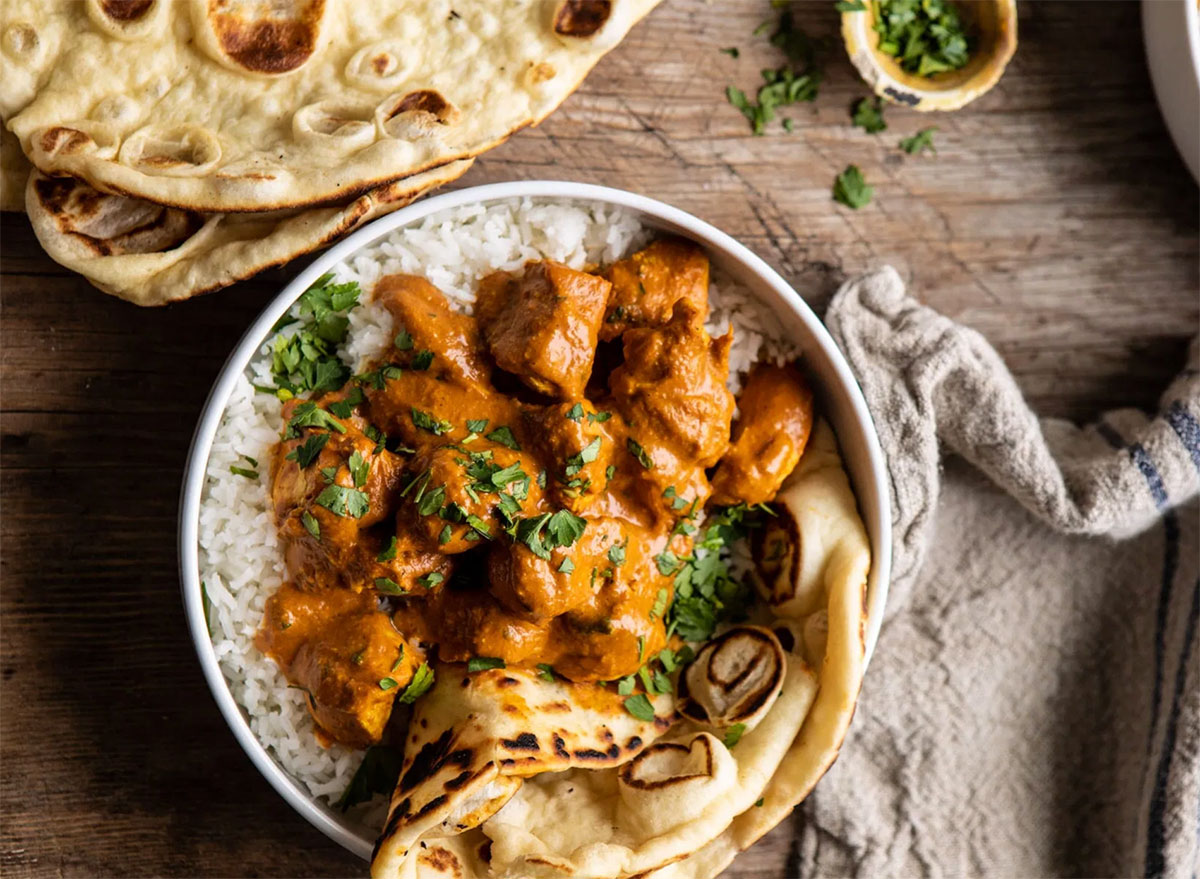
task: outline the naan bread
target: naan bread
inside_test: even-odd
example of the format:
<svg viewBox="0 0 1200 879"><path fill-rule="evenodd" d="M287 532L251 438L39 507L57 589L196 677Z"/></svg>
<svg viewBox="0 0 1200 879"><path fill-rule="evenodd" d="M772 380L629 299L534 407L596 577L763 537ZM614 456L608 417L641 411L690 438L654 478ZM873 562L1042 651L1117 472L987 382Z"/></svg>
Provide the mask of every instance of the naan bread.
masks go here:
<svg viewBox="0 0 1200 879"><path fill-rule="evenodd" d="M146 200L106 194L73 177L49 177L34 171L25 190L25 206L40 243L55 261L83 275L99 289L140 305L160 305L215 290L321 247L370 220L403 207L429 190L463 175L474 160L466 159L383 185L342 205L266 213L206 214L163 206Z"/></svg>
<svg viewBox="0 0 1200 879"><path fill-rule="evenodd" d="M8 130L0 127L0 211L23 211L25 203L25 187L31 168L20 149L19 142Z"/></svg>
<svg viewBox="0 0 1200 879"><path fill-rule="evenodd" d="M536 674L518 670L495 669L468 674L462 665L438 665L434 688L416 704L405 745L405 760L392 798L387 823L376 845L371 870L373 878L403 876L429 842L463 833L483 823L520 790L524 778L542 773L556 773L575 767L611 768L629 760L669 728L674 717L674 698L666 693L650 698L656 715L652 721L640 721L625 710L622 698L611 687L544 680Z"/></svg>
<svg viewBox="0 0 1200 879"><path fill-rule="evenodd" d="M385 183L481 153L550 113L658 0L199 0L5 0L0 25L0 78L6 90L0 109L32 162L46 174L75 176L102 190L199 212L262 211L341 202Z"/></svg>

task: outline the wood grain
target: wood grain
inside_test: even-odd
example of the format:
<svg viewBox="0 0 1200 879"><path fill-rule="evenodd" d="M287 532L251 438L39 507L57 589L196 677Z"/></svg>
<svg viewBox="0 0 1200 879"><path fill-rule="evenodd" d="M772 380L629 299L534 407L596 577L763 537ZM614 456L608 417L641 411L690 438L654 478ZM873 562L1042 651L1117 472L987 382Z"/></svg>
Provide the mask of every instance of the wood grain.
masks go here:
<svg viewBox="0 0 1200 879"><path fill-rule="evenodd" d="M866 92L835 43L818 100L795 111L796 131L755 138L721 96L727 83L753 88L760 68L779 64L776 52L750 33L770 12L766 1L708 3L673 0L654 12L551 119L484 157L459 185L523 178L562 178L615 185L663 199L715 223L765 257L811 302L820 307L845 277L885 262L895 265L924 300L983 332L1000 350L1035 406L1044 413L1084 419L1114 405L1149 406L1178 366L1198 320L1197 190L1165 134L1145 71L1136 4L1040 3L1021 7L1019 52L997 89L962 112L933 118L889 108L889 130L875 137L849 127L849 104ZM5 214L0 224L2 416L0 448L2 642L0 646L0 873L6 876L355 876L365 867L298 818L260 778L225 728L199 673L181 614L174 540L177 497L188 441L207 390L243 328L298 266L285 267L195 302L147 312L105 297L43 255L23 216ZM760 879L790 874L789 842L802 810L737 861L727 876ZM873 204L855 213L830 202L831 180L850 161L877 187ZM912 158L895 149L899 138L931 123L939 126L937 157ZM793 4L807 31L834 39L838 18L823 2ZM737 61L717 51L733 44L742 50Z"/></svg>

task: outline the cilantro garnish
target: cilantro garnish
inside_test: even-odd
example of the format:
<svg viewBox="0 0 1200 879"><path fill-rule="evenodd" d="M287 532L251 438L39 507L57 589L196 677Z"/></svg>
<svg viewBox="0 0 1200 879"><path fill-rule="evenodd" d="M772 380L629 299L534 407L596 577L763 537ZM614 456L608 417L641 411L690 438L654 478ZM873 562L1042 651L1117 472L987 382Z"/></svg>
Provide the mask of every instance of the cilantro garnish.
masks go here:
<svg viewBox="0 0 1200 879"><path fill-rule="evenodd" d="M378 685L380 689L386 691L394 688L398 686L398 684L392 677L385 677L379 680Z"/></svg>
<svg viewBox="0 0 1200 879"><path fill-rule="evenodd" d="M406 330L403 329L395 336L394 345L398 350L411 350L414 346L413 338Z"/></svg>
<svg viewBox="0 0 1200 879"><path fill-rule="evenodd" d="M539 663L537 667L539 671L539 677L548 682L553 683L555 680L555 675L553 667L549 664L543 663Z"/></svg>
<svg viewBox="0 0 1200 879"><path fill-rule="evenodd" d="M343 400L327 404L328 411L341 418L349 418L354 408L365 401L365 396L360 387L354 387Z"/></svg>
<svg viewBox="0 0 1200 879"><path fill-rule="evenodd" d="M444 545L450 542L452 538L452 527L449 525L445 525L439 535L438 541L440 545Z"/></svg>
<svg viewBox="0 0 1200 879"><path fill-rule="evenodd" d="M360 518L369 511L369 503L366 493L334 484L329 484L316 499L317 504L324 507L340 517L347 517Z"/></svg>
<svg viewBox="0 0 1200 879"><path fill-rule="evenodd" d="M411 418L414 424L417 428L425 430L439 436L451 429L453 425L447 421L437 419L429 413L411 406Z"/></svg>
<svg viewBox="0 0 1200 879"><path fill-rule="evenodd" d="M285 456L285 459L296 461L300 469L306 469L317 459L321 451L332 435L328 433L316 433L308 435L303 444L295 448Z"/></svg>
<svg viewBox="0 0 1200 879"><path fill-rule="evenodd" d="M401 595L405 594L403 589L394 581L386 577L381 577L374 580L374 586L381 593L393 595Z"/></svg>
<svg viewBox="0 0 1200 879"><path fill-rule="evenodd" d="M318 407L315 402L307 401L296 406L285 428L284 439L292 439L298 437L300 428L308 427L331 430L344 434L347 430L344 426L325 410Z"/></svg>
<svg viewBox="0 0 1200 879"><path fill-rule="evenodd" d="M355 450L348 459L348 468L351 474L355 487L360 488L364 486L369 475L370 463L361 454L358 450Z"/></svg>
<svg viewBox="0 0 1200 879"><path fill-rule="evenodd" d="M640 444L630 436L627 440L627 448L631 455L646 469L653 469L653 462Z"/></svg>
<svg viewBox="0 0 1200 879"><path fill-rule="evenodd" d="M360 803L369 801L374 794L390 794L395 787L401 770L403 758L401 750L387 745L374 745L368 747L358 768L341 797L335 805L343 812Z"/></svg>
<svg viewBox="0 0 1200 879"><path fill-rule="evenodd" d="M710 638L719 621L741 617L751 599L751 589L745 584L734 580L721 556L723 550L745 535L746 529L756 524L746 506L740 505L719 509L711 514L692 554L681 560L663 553L654 558L662 574L674 573L675 596L667 615L670 628L687 641L702 641ZM673 558L678 567L670 567Z"/></svg>
<svg viewBox="0 0 1200 879"><path fill-rule="evenodd" d="M520 451L521 447L509 426L501 426L486 434L487 439L504 446L515 451Z"/></svg>
<svg viewBox="0 0 1200 879"><path fill-rule="evenodd" d="M877 98L863 98L856 102L852 114L852 124L859 127L868 133L877 133L886 129L887 125L883 118L882 101Z"/></svg>
<svg viewBox="0 0 1200 879"><path fill-rule="evenodd" d="M557 569L558 573L568 574L573 573L576 568L574 563L570 557L565 557Z"/></svg>
<svg viewBox="0 0 1200 879"><path fill-rule="evenodd" d="M420 515L425 516L431 515L439 511L445 499L445 487L440 485L427 493L419 492L414 501L417 505L417 510Z"/></svg>
<svg viewBox="0 0 1200 879"><path fill-rule="evenodd" d="M595 413L588 413L587 417L590 423L602 423L608 421L612 416L612 412L600 411Z"/></svg>
<svg viewBox="0 0 1200 879"><path fill-rule="evenodd" d="M653 706L646 695L639 693L624 700L624 706L628 713L640 720L644 722L650 722L654 721L655 717Z"/></svg>
<svg viewBox="0 0 1200 879"><path fill-rule="evenodd" d="M503 659L495 657L474 657L468 660L467 666L468 672L472 673L487 670L498 668L505 668L506 664Z"/></svg>
<svg viewBox="0 0 1200 879"><path fill-rule="evenodd" d="M301 521L306 530L317 540L320 541L320 526L318 521L309 511L302 512Z"/></svg>
<svg viewBox="0 0 1200 879"><path fill-rule="evenodd" d="M746 729L745 723L735 723L726 730L723 740L724 745L728 748L733 748L740 740Z"/></svg>
<svg viewBox="0 0 1200 879"><path fill-rule="evenodd" d="M379 553L376 557L376 561L381 562L392 560L396 558L397 554L397 536L391 535L389 542L386 548Z"/></svg>
<svg viewBox="0 0 1200 879"><path fill-rule="evenodd" d="M726 99L747 118L755 135L763 134L767 124L774 120L777 108L803 101L813 101L816 97L821 75L816 65L816 44L795 24L790 12L786 11L781 14L770 42L785 53L788 62L777 68L761 70L764 84L758 88L754 101L750 100L742 90L731 86L726 89ZM771 21L766 21L755 30L756 35L770 27ZM790 131L792 126L785 124L785 128Z"/></svg>
<svg viewBox="0 0 1200 879"><path fill-rule="evenodd" d="M570 478L580 472L585 464L593 462L597 459L601 445L601 437L596 437L581 450L577 455L573 455L566 459L565 475Z"/></svg>
<svg viewBox="0 0 1200 879"><path fill-rule="evenodd" d="M411 369L419 371L427 370L432 363L434 358L434 353L430 350L422 350L414 353L409 365Z"/></svg>
<svg viewBox="0 0 1200 879"><path fill-rule="evenodd" d="M431 589L444 581L445 577L441 572L434 571L417 578L416 582L420 585L427 589Z"/></svg>
<svg viewBox="0 0 1200 879"><path fill-rule="evenodd" d="M259 474L256 470L240 467L232 464L229 469L232 474L255 480L259 478Z"/></svg>
<svg viewBox="0 0 1200 879"><path fill-rule="evenodd" d="M283 399L289 399L299 393L307 391L336 390L343 386L351 374L337 356L336 349L345 338L349 323L345 313L357 305L361 290L356 282L335 285L332 274L325 274L298 298L300 319L286 318L275 324L275 332L296 323L302 324L295 332L288 334L278 333L271 344L272 374L276 384L275 393Z"/></svg>
<svg viewBox="0 0 1200 879"><path fill-rule="evenodd" d="M626 558L626 551L628 544L628 538L621 544L615 544L609 548L607 555L608 558L614 565L619 567L625 564Z"/></svg>
<svg viewBox="0 0 1200 879"><path fill-rule="evenodd" d="M833 191L834 200L856 210L869 203L873 195L874 187L866 183L859 168L853 164L848 166L835 180Z"/></svg>
<svg viewBox="0 0 1200 879"><path fill-rule="evenodd" d="M467 419L466 424L467 430L471 433L478 434L482 434L486 428L488 423L488 419Z"/></svg>
<svg viewBox="0 0 1200 879"><path fill-rule="evenodd" d="M740 52L737 47L730 47L726 48L723 48L719 51L730 56L735 59L739 58Z"/></svg>
<svg viewBox="0 0 1200 879"><path fill-rule="evenodd" d="M565 509L552 513L545 513L538 516L518 519L510 531L515 541L525 544L538 558L550 560L550 551L556 548L571 546L585 532L587 521Z"/></svg>
<svg viewBox="0 0 1200 879"><path fill-rule="evenodd" d="M655 601L649 613L649 619L655 619L660 618L666 610L668 599L668 592L666 588L661 588L657 591Z"/></svg>
<svg viewBox="0 0 1200 879"><path fill-rule="evenodd" d="M398 696L398 700L403 703L410 704L427 692L433 684L435 678L433 670L424 661L416 670L411 681L404 691Z"/></svg>
<svg viewBox="0 0 1200 879"><path fill-rule="evenodd" d="M936 149L933 143L933 134L938 130L935 126L919 130L915 135L901 139L898 146L910 155L917 155L926 150L936 154Z"/></svg>
<svg viewBox="0 0 1200 879"><path fill-rule="evenodd" d="M584 410L581 404L577 402L565 413L565 417L574 421L578 421L584 416Z"/></svg>
<svg viewBox="0 0 1200 879"><path fill-rule="evenodd" d="M969 42L957 10L946 0L879 0L874 30L879 34L878 50L894 57L904 71L923 77L961 68L969 61Z"/></svg>

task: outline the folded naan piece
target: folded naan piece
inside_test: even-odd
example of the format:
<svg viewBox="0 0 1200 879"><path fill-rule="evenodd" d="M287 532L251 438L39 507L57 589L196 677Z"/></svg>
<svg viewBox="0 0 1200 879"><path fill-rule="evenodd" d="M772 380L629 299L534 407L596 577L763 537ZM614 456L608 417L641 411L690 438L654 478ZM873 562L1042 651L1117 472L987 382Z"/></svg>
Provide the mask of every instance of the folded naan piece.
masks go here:
<svg viewBox="0 0 1200 879"><path fill-rule="evenodd" d="M401 208L431 189L462 176L474 160L465 159L380 186L341 205L262 213L206 214L169 207L145 200L104 193L73 177L50 177L35 171L25 187L25 207L40 243L55 261L83 275L98 289L143 306L159 305L216 290L326 245L368 221Z"/></svg>
<svg viewBox="0 0 1200 879"><path fill-rule="evenodd" d="M630 760L669 728L676 714L672 694L652 695L653 719L640 721L624 708L624 697L599 684L576 684L519 670L493 669L468 674L464 665L437 665L435 687L416 704L405 744L405 760L392 798L388 819L372 856L372 877L398 877L415 868L422 875L419 856L434 841L465 833L490 818L520 789L525 778L542 773L557 773L576 767L612 768Z"/></svg>
<svg viewBox="0 0 1200 879"><path fill-rule="evenodd" d="M7 0L0 16L6 51L0 53L0 79L11 92L0 107L30 160L45 173L78 177L101 190L200 212L262 211L341 202L383 184L483 152L550 113L658 0L373 0L367 3L332 0L38 0Z"/></svg>
<svg viewBox="0 0 1200 879"><path fill-rule="evenodd" d="M0 211L23 211L25 202L25 186L32 168L21 151L17 138L4 128L0 126Z"/></svg>
<svg viewBox="0 0 1200 879"><path fill-rule="evenodd" d="M679 678L681 722L619 768L576 769L527 777L494 814L464 836L431 841L441 847L436 870L427 856L412 863L410 876L425 878L577 879L711 879L802 802L835 759L851 719L864 671L866 618L865 589L871 561L869 543L830 427L818 420L806 452L772 507L776 515L760 533L756 550L766 626L734 626L707 643Z"/></svg>
<svg viewBox="0 0 1200 879"><path fill-rule="evenodd" d="M612 879L643 873L684 858L721 834L739 814L752 809L783 761L815 698L818 676L797 656L787 656L781 686L771 707L752 729L733 735L719 722L720 737L709 723L685 720L673 729L671 735L652 744L619 769L600 772L583 769L530 778L482 828L492 841L488 875L502 879L540 879L544 877L580 877ZM739 670L751 674L751 664Z"/></svg>

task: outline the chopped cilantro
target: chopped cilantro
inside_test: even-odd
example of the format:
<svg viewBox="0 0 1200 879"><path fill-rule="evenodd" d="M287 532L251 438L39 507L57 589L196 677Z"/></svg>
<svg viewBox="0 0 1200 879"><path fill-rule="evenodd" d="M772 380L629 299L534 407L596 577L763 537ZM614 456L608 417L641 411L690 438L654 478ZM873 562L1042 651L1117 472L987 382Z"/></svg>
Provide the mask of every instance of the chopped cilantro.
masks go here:
<svg viewBox="0 0 1200 879"><path fill-rule="evenodd" d="M630 695L633 691L636 682L633 675L629 675L619 680L617 688L618 695Z"/></svg>
<svg viewBox="0 0 1200 879"><path fill-rule="evenodd" d="M427 589L431 589L444 581L445 577L442 573L434 571L417 578L416 582L420 585Z"/></svg>
<svg viewBox="0 0 1200 879"><path fill-rule="evenodd" d="M360 452L355 450L351 455L348 461L348 468L352 476L355 488L360 488L365 485L369 475L370 463L364 459Z"/></svg>
<svg viewBox="0 0 1200 879"><path fill-rule="evenodd" d="M593 462L597 459L602 442L600 437L596 437L576 455L571 456L566 460L565 475L569 477L576 475L582 469L585 464Z"/></svg>
<svg viewBox="0 0 1200 879"><path fill-rule="evenodd" d="M537 667L539 671L539 677L544 680L551 683L555 682L555 673L553 667L549 664L543 663L539 663Z"/></svg>
<svg viewBox="0 0 1200 879"><path fill-rule="evenodd" d="M401 771L403 757L401 749L386 745L372 745L366 749L362 761L342 795L335 805L343 812L355 805L368 801L376 794L390 794L395 787Z"/></svg>
<svg viewBox="0 0 1200 879"><path fill-rule="evenodd" d="M402 329L394 338L394 346L399 350L411 350L414 346L414 342L410 333L406 329Z"/></svg>
<svg viewBox="0 0 1200 879"><path fill-rule="evenodd" d="M365 401L365 396L361 388L355 386L343 400L330 403L327 406L328 410L335 415L341 418L347 418L351 417L353 409Z"/></svg>
<svg viewBox="0 0 1200 879"><path fill-rule="evenodd" d="M325 274L297 299L300 318L287 317L278 321L272 331L278 333L271 342L272 374L276 384L275 394L281 399L289 399L302 392L311 391L336 390L344 385L350 374L337 355L336 349L345 338L349 323L345 313L355 306L361 291L357 283L334 284L332 274ZM285 335L280 330L297 323L301 324L295 331Z"/></svg>
<svg viewBox="0 0 1200 879"><path fill-rule="evenodd" d="M726 54L735 59L739 57L740 53L738 47L729 47L727 48L722 48L720 51L725 54Z"/></svg>
<svg viewBox="0 0 1200 879"><path fill-rule="evenodd" d="M627 448L631 455L646 469L653 469L653 462L640 444L630 436L627 440Z"/></svg>
<svg viewBox="0 0 1200 879"><path fill-rule="evenodd" d="M414 353L409 365L410 368L417 371L423 371L428 369L432 363L434 358L434 353L430 350L422 350Z"/></svg>
<svg viewBox="0 0 1200 879"><path fill-rule="evenodd" d="M341 517L347 517L360 518L369 511L369 502L366 493L334 484L330 484L317 496L316 503Z"/></svg>
<svg viewBox="0 0 1200 879"><path fill-rule="evenodd" d="M447 524L442 529L439 535L438 541L440 545L444 545L450 542L452 538L452 527Z"/></svg>
<svg viewBox="0 0 1200 879"><path fill-rule="evenodd" d="M468 431L475 434L482 434L486 428L488 423L488 419L468 419L466 422L466 426Z"/></svg>
<svg viewBox="0 0 1200 879"><path fill-rule="evenodd" d="M398 684L392 677L385 677L379 680L378 685L380 689L386 691L394 688L398 686Z"/></svg>
<svg viewBox="0 0 1200 879"><path fill-rule="evenodd" d="M666 609L668 601L668 590L664 588L660 588L657 592L655 601L649 613L649 618L654 619L661 618Z"/></svg>
<svg viewBox="0 0 1200 879"><path fill-rule="evenodd" d="M924 77L964 67L969 59L970 44L957 10L948 0L879 0L873 29L879 34L878 50L894 57L902 69L909 73Z"/></svg>
<svg viewBox="0 0 1200 879"><path fill-rule="evenodd" d="M936 155L936 149L933 143L933 134L937 131L937 127L930 127L918 131L915 135L901 139L898 146L910 155L918 155L924 151L928 150Z"/></svg>
<svg viewBox="0 0 1200 879"><path fill-rule="evenodd" d="M468 672L476 672L498 668L505 668L506 666L504 659L494 657L472 657L467 664Z"/></svg>
<svg viewBox="0 0 1200 879"><path fill-rule="evenodd" d="M407 687L398 697L400 702L410 704L427 692L434 683L435 676L431 668L424 661L417 669Z"/></svg>
<svg viewBox="0 0 1200 879"><path fill-rule="evenodd" d="M286 455L284 459L296 461L300 469L306 469L316 460L324 446L329 440L332 434L326 433L314 433L307 436L304 442Z"/></svg>
<svg viewBox="0 0 1200 879"><path fill-rule="evenodd" d="M550 560L550 551L555 548L571 546L583 534L586 527L586 521L567 510L560 510L552 514L545 513L538 516L518 519L511 530L514 540L524 544L538 557L546 560Z"/></svg>
<svg viewBox="0 0 1200 879"><path fill-rule="evenodd" d="M393 560L397 557L397 536L391 535L389 542L386 548L379 553L376 557L376 561L381 562Z"/></svg>
<svg viewBox="0 0 1200 879"><path fill-rule="evenodd" d="M640 720L644 722L651 722L655 720L655 715L653 707L647 696L639 693L624 700L624 706L628 713Z"/></svg>
<svg viewBox="0 0 1200 879"><path fill-rule="evenodd" d="M309 427L333 430L339 433L346 433L346 428L326 411L309 400L296 406L291 419L287 423L284 434L284 439L292 439L298 437L300 428Z"/></svg>
<svg viewBox="0 0 1200 879"><path fill-rule="evenodd" d="M565 417L574 421L578 421L583 417L584 413L582 405L577 402L565 413Z"/></svg>
<svg viewBox="0 0 1200 879"><path fill-rule="evenodd" d="M751 101L742 90L731 86L726 89L726 99L747 118L755 135L763 134L767 126L775 117L776 110L781 107L815 99L821 77L816 65L816 45L795 23L790 12L786 11L780 16L770 42L785 53L788 62L779 67L760 71L765 83L758 88L755 100ZM771 26L769 19L753 32L758 35Z"/></svg>
<svg viewBox="0 0 1200 879"><path fill-rule="evenodd" d="M512 430L507 426L500 426L495 429L486 435L487 439L516 451L520 451L521 447L514 436Z"/></svg>
<svg viewBox="0 0 1200 879"><path fill-rule="evenodd" d="M765 801L765 798L759 798L754 804L755 807L762 807Z"/></svg>
<svg viewBox="0 0 1200 879"><path fill-rule="evenodd" d="M883 117L882 106L882 100L877 98L863 98L856 102L852 114L852 124L859 127L868 133L877 133L886 129L887 125Z"/></svg>
<svg viewBox="0 0 1200 879"><path fill-rule="evenodd" d="M232 474L241 476L250 479L259 479L259 474L256 470L240 467L232 464L229 469Z"/></svg>
<svg viewBox="0 0 1200 879"><path fill-rule="evenodd" d="M575 572L575 565L570 557L565 557L557 569L558 573L569 574Z"/></svg>
<svg viewBox="0 0 1200 879"><path fill-rule="evenodd" d="M377 590L385 594L396 595L400 595L405 594L403 589L394 581L386 577L382 577L374 579L374 585Z"/></svg>
<svg viewBox="0 0 1200 879"><path fill-rule="evenodd" d="M855 165L851 164L836 178L833 189L833 196L834 200L856 210L869 203L873 195L874 187L866 183L859 168Z"/></svg>
<svg viewBox="0 0 1200 879"><path fill-rule="evenodd" d="M467 524L476 532L484 538L491 539L491 532L487 523L479 517L473 514L469 514L466 519Z"/></svg>
<svg viewBox="0 0 1200 879"><path fill-rule="evenodd" d="M615 544L609 548L607 555L608 559L616 566L623 566L626 560L626 551L629 539L627 538L623 544Z"/></svg>
<svg viewBox="0 0 1200 879"><path fill-rule="evenodd" d="M306 511L302 513L301 520L304 527L316 540L320 541L320 526L318 521L310 512Z"/></svg>
<svg viewBox="0 0 1200 879"><path fill-rule="evenodd" d="M411 406L411 418L415 426L420 429L425 430L439 436L452 429L452 424L447 421L437 419L429 413Z"/></svg>
<svg viewBox="0 0 1200 879"><path fill-rule="evenodd" d="M725 733L723 738L723 742L727 748L733 748L740 740L745 731L746 727L745 723L735 723L728 728Z"/></svg>

